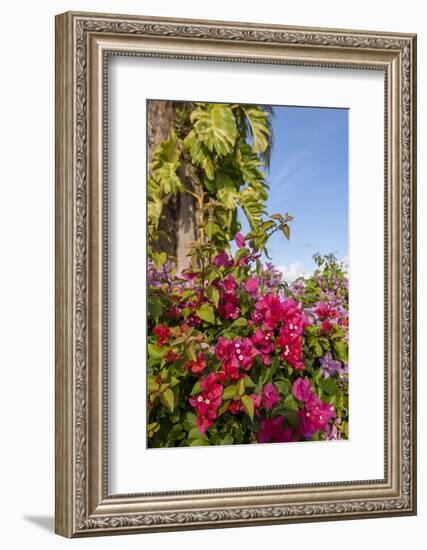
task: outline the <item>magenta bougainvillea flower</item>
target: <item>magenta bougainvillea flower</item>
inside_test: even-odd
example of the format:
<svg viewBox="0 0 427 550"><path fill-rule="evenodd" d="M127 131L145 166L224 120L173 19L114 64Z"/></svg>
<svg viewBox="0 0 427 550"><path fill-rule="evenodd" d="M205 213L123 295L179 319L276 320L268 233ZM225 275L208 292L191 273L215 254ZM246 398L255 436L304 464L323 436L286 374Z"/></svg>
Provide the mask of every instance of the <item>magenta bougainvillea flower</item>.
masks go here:
<svg viewBox="0 0 427 550"><path fill-rule="evenodd" d="M295 398L302 402L306 402L312 393L312 389L310 384L307 379L300 377L293 382L292 388L292 392Z"/></svg>
<svg viewBox="0 0 427 550"><path fill-rule="evenodd" d="M236 281L234 276L233 275L229 275L221 281L221 285L227 293L231 293L235 290L236 286Z"/></svg>
<svg viewBox="0 0 427 550"><path fill-rule="evenodd" d="M236 233L234 238L237 246L239 247L237 248L244 248L246 245L245 239L243 235L239 232L237 233Z"/></svg>
<svg viewBox="0 0 427 550"><path fill-rule="evenodd" d="M261 353L262 359L264 365L271 365L271 355L274 351L275 347L273 339L273 335L271 332L263 331L261 328L257 327L254 333L251 338L252 342Z"/></svg>
<svg viewBox="0 0 427 550"><path fill-rule="evenodd" d="M220 315L223 319L237 319L239 312L239 307L238 300L237 296L233 290L229 292L221 289L220 294L220 299L218 307L218 311Z"/></svg>
<svg viewBox="0 0 427 550"><path fill-rule="evenodd" d="M275 387L272 383L267 383L264 387L262 391L262 400L264 408L271 409L274 405L280 401L279 395Z"/></svg>
<svg viewBox="0 0 427 550"><path fill-rule="evenodd" d="M284 360L291 366L297 370L301 371L304 370L304 364L302 360L302 336L291 333L283 327L279 330L279 335L277 339L277 344L279 348L281 348L282 352L280 356L282 360Z"/></svg>
<svg viewBox="0 0 427 550"><path fill-rule="evenodd" d="M309 439L313 436L313 434L325 428L329 421L330 420L336 417L333 406L324 402L313 392L311 392L309 397L306 402L303 410L299 412L299 432L304 438Z"/></svg>
<svg viewBox="0 0 427 550"><path fill-rule="evenodd" d="M269 293L259 299L255 305L256 310L254 313L254 321L264 325L266 329L274 330L279 322L282 320L282 302L280 298L277 294Z"/></svg>
<svg viewBox="0 0 427 550"><path fill-rule="evenodd" d="M201 434L205 433L208 428L213 424L213 420L216 418L218 409L221 403L222 399L223 388L222 384L218 383L215 373L210 373L200 381L200 386L203 391L197 395L189 398L191 406L195 408L197 419L197 425L198 429Z"/></svg>
<svg viewBox="0 0 427 550"><path fill-rule="evenodd" d="M283 417L279 416L272 419L266 419L261 421L259 431L258 429L257 436L259 443L278 442L288 442L293 440L293 436L292 431L290 427L283 429Z"/></svg>
<svg viewBox="0 0 427 550"><path fill-rule="evenodd" d="M223 337L220 337L215 349L216 356L221 360L223 360L222 369L226 376L235 380L241 377L240 368L247 372L252 366L254 357L259 354L259 351L253 346L252 341L248 338L243 339L229 340Z"/></svg>

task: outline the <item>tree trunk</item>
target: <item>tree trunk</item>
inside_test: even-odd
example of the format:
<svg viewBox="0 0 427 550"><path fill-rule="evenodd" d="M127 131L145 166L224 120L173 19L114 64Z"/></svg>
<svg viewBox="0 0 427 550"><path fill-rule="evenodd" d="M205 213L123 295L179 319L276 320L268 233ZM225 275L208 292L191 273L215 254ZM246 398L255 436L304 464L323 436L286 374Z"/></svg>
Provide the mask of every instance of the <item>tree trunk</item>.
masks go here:
<svg viewBox="0 0 427 550"><path fill-rule="evenodd" d="M191 244L196 238L196 226L197 206L194 197L182 191L176 196L170 195L165 198L163 209L159 224L159 234L158 251L164 251L173 261L178 271L187 267L190 260L188 254ZM152 162L153 154L161 142L167 139L170 131L174 125L176 108L180 105L176 102L157 100L149 100L148 105L148 134L147 138L148 144L148 162ZM194 191L194 183L191 177L190 160L184 154L181 160L182 165L177 172L186 189Z"/></svg>

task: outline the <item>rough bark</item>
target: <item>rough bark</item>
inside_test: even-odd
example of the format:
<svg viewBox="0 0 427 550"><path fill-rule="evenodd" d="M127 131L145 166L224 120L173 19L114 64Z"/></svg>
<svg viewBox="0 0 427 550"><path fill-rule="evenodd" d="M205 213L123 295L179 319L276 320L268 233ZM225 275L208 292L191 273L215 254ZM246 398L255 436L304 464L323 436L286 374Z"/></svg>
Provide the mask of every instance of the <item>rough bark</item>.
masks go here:
<svg viewBox="0 0 427 550"><path fill-rule="evenodd" d="M158 251L165 251L174 262L178 271L186 267L189 261L188 253L191 244L196 238L196 224L197 208L195 198L184 192L175 196L171 195L165 198L163 210L159 225L159 234ZM176 109L179 105L175 102L156 100L149 100L148 105L148 134L147 138L148 144L148 161L151 162L153 154L161 142L167 139L170 131L174 124ZM194 184L188 164L190 160L183 156L182 165L177 172L186 189L194 190Z"/></svg>

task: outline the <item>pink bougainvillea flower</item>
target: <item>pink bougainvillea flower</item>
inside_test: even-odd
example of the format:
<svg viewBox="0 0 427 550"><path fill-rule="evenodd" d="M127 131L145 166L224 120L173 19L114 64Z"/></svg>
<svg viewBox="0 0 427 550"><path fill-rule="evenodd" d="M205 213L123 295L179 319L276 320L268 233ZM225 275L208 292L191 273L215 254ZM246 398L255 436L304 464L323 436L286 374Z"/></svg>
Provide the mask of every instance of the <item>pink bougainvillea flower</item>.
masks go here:
<svg viewBox="0 0 427 550"><path fill-rule="evenodd" d="M280 397L275 387L272 383L270 383L263 387L262 394L263 405L267 409L271 409L274 405L280 401Z"/></svg>
<svg viewBox="0 0 427 550"><path fill-rule="evenodd" d="M314 433L318 432L326 428L326 426L331 419L336 418L336 415L331 405L324 402L312 391L303 410L299 412L299 419L300 421L298 429L299 434L303 436L306 439L310 439Z"/></svg>
<svg viewBox="0 0 427 550"><path fill-rule="evenodd" d="M321 327L323 331L328 332L332 329L332 325L328 319L326 319L321 323Z"/></svg>
<svg viewBox="0 0 427 550"><path fill-rule="evenodd" d="M260 278L256 276L249 277L245 284L245 289L250 295L255 296L256 296L260 282Z"/></svg>
<svg viewBox="0 0 427 550"><path fill-rule="evenodd" d="M272 419L266 419L261 421L260 427L257 433L257 438L260 443L267 443L271 441L276 442L288 442L293 440L292 430L288 427L283 430L283 417L279 416Z"/></svg>
<svg viewBox="0 0 427 550"><path fill-rule="evenodd" d="M235 398L231 400L228 406L228 410L233 414L236 414L243 410L243 407L240 399L236 398Z"/></svg>
<svg viewBox="0 0 427 550"><path fill-rule="evenodd" d="M163 346L167 344L169 340L171 333L170 329L164 325L162 324L158 324L154 329L153 331L155 335L156 335L158 340L157 342L159 346Z"/></svg>
<svg viewBox="0 0 427 550"><path fill-rule="evenodd" d="M319 302L315 308L315 312L319 318L324 318L328 317L333 318L337 316L337 311L334 309L330 307L330 305L325 302Z"/></svg>
<svg viewBox="0 0 427 550"><path fill-rule="evenodd" d="M258 326L251 338L253 343L261 353L262 359L264 365L271 365L271 356L270 354L274 352L275 346L274 347L273 337L271 332L265 332L261 330Z"/></svg>
<svg viewBox="0 0 427 550"><path fill-rule="evenodd" d="M222 266L227 267L233 265L233 261L227 253L223 251L214 257L213 260L214 265L218 268Z"/></svg>
<svg viewBox="0 0 427 550"><path fill-rule="evenodd" d="M164 358L167 362L172 363L176 362L180 359L180 355L172 350L169 350L165 356Z"/></svg>
<svg viewBox="0 0 427 550"><path fill-rule="evenodd" d="M245 237L239 232L237 232L234 237L236 244L238 247L239 248L243 248L246 246Z"/></svg>
<svg viewBox="0 0 427 550"><path fill-rule="evenodd" d="M307 379L300 377L294 381L292 388L292 392L295 398L302 402L306 402L309 398L312 392L311 386Z"/></svg>
<svg viewBox="0 0 427 550"><path fill-rule="evenodd" d="M222 400L223 386L217 381L217 377L215 373L210 373L200 381L200 387L202 388L202 392L195 396L190 397L189 401L191 405L195 409L197 418L197 426L200 433L204 434L208 428L212 425L217 415L217 412Z"/></svg>
<svg viewBox="0 0 427 550"><path fill-rule="evenodd" d="M259 351L253 346L252 341L248 338L243 339L229 340L223 337L220 337L215 349L216 356L223 361L222 369L225 374L232 379L237 379L241 377L240 369L247 371L252 367L254 357L259 354Z"/></svg>
<svg viewBox="0 0 427 550"><path fill-rule="evenodd" d="M207 364L206 358L203 352L199 352L197 355L197 359L192 361L190 361L184 364L183 367L190 370L195 374L198 374L204 370Z"/></svg>

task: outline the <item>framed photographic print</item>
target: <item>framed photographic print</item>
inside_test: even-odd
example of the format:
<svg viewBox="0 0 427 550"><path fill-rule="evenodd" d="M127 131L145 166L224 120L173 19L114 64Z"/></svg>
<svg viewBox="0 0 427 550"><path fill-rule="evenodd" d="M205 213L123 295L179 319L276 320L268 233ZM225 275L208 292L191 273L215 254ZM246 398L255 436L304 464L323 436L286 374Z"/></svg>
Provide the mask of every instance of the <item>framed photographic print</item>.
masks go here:
<svg viewBox="0 0 427 550"><path fill-rule="evenodd" d="M70 12L56 17L56 532L67 537L406 515L416 514L416 314L415 207L416 36L409 34L307 28Z"/></svg>

